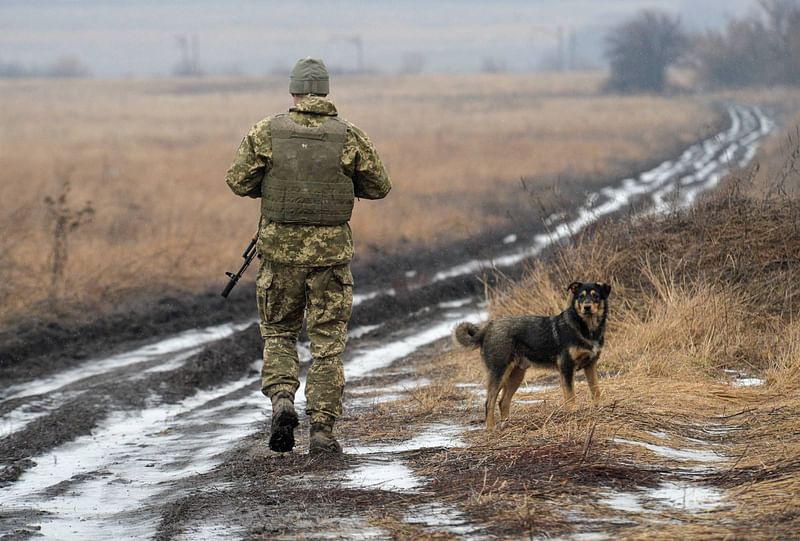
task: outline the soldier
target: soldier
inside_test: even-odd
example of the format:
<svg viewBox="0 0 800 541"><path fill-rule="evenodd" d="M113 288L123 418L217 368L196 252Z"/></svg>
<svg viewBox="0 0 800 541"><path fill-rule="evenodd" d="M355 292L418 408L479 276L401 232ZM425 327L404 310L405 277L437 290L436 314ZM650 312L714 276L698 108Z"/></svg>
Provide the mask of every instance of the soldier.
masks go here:
<svg viewBox="0 0 800 541"><path fill-rule="evenodd" d="M306 382L306 412L311 419L309 453L341 453L341 447L332 434L334 423L341 413L344 382L343 356L347 335L347 323L351 314L353 280L349 265L353 255L353 242L349 223L355 198L382 199L391 190L391 182L373 145L362 130L337 116L337 109L329 99L329 75L322 60L306 58L298 61L290 76L289 90L294 102L289 112L266 118L255 125L244 138L225 179L234 194L261 199L261 218L257 248L261 260L256 286L261 335L264 340L262 391L272 401L272 418L269 445L273 451L286 452L294 447L294 431L299 421L294 408L294 396L299 386L299 364L296 343L305 314L312 359Z"/></svg>

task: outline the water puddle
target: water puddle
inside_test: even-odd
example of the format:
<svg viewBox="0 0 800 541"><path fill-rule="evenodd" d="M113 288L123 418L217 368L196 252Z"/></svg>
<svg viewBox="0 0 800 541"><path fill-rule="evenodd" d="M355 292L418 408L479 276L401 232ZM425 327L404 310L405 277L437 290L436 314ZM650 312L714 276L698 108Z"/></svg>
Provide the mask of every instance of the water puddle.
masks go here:
<svg viewBox="0 0 800 541"><path fill-rule="evenodd" d="M195 541L199 540L208 541L228 541L231 539L239 539L244 538L246 533L245 529L232 527L229 523L214 524L206 522L201 524L193 524L188 526L184 526L182 532L171 538L175 541Z"/></svg>
<svg viewBox="0 0 800 541"><path fill-rule="evenodd" d="M716 508L723 504L723 495L720 490L712 487L688 485L688 483L666 482L657 488L650 491L647 496L669 508L695 512L704 511Z"/></svg>
<svg viewBox="0 0 800 541"><path fill-rule="evenodd" d="M7 412L0 417L0 437L4 437L21 430L34 421L47 415L58 408L66 401L72 398L78 394L77 392L64 393L55 393L45 397L33 404L23 404Z"/></svg>
<svg viewBox="0 0 800 541"><path fill-rule="evenodd" d="M85 362L80 367L64 371L54 375L23 384L11 386L2 393L2 399L6 400L43 394L58 390L82 380L124 367L172 355L225 338L252 325L253 320L245 323L220 325L201 329L189 330L161 341L138 348L134 350L109 357Z"/></svg>
<svg viewBox="0 0 800 541"><path fill-rule="evenodd" d="M729 383L734 387L747 387L760 386L766 384L765 380L737 370L726 369L722 372L732 375L733 379Z"/></svg>
<svg viewBox="0 0 800 541"><path fill-rule="evenodd" d="M354 328L348 331L348 337L351 339L356 339L382 327L384 324L376 324L374 325L365 325Z"/></svg>
<svg viewBox="0 0 800 541"><path fill-rule="evenodd" d="M474 309L468 310L447 312L438 320L430 324L426 328L418 329L414 333L385 345L367 350L356 350L354 356L345 366L345 379L349 380L358 378L368 373L387 367L397 360L409 355L418 349L450 335L455 324L468 317L479 318L486 317L486 311Z"/></svg>
<svg viewBox="0 0 800 541"><path fill-rule="evenodd" d="M416 505L409 508L405 517L405 522L412 524L420 525L435 531L443 531L458 536L463 536L467 535L472 539L478 539L479 528L469 523L466 516L453 506L439 503L425 503L427 504Z"/></svg>
<svg viewBox="0 0 800 541"><path fill-rule="evenodd" d="M734 387L745 387L760 386L765 384L765 380L758 378L738 378L732 382Z"/></svg>
<svg viewBox="0 0 800 541"><path fill-rule="evenodd" d="M409 468L403 464L400 460L389 458L373 457L348 472L341 486L348 488L371 490L381 490L397 492L412 492L425 485L425 481L420 478Z"/></svg>
<svg viewBox="0 0 800 541"><path fill-rule="evenodd" d="M686 461L710 463L716 463L723 462L728 458L713 451L709 450L677 449L670 447L616 437L613 441L629 445L639 446L645 448L661 457L667 458L680 461ZM707 442L701 442L709 445Z"/></svg>
<svg viewBox="0 0 800 541"><path fill-rule="evenodd" d="M438 303L437 307L444 309L450 309L459 308L466 305L470 304L474 302L474 298L462 298L464 299L459 299L451 301L442 302Z"/></svg>
<svg viewBox="0 0 800 541"><path fill-rule="evenodd" d="M396 291L392 288L387 288L387 289L372 291L372 292L353 294L353 306L356 306L366 301L371 300L380 296L396 296Z"/></svg>
<svg viewBox="0 0 800 541"><path fill-rule="evenodd" d="M429 426L424 430L407 441L395 443L384 443L372 445L361 445L353 444L345 451L349 454L365 456L365 461L346 473L346 479L343 485L348 488L384 490L398 492L415 492L428 481L418 476L395 455L400 453L425 449L464 447L466 445L460 437L464 427L437 423Z"/></svg>
<svg viewBox="0 0 800 541"><path fill-rule="evenodd" d="M347 454L362 455L394 454L424 449L439 448L458 448L466 445L460 437L465 428L457 425L435 423L409 440L397 443L386 443L370 445L364 445L352 444L347 450Z"/></svg>
<svg viewBox="0 0 800 541"><path fill-rule="evenodd" d="M644 490L640 492L604 492L598 502L613 509L630 513L644 513L668 510L676 510L691 513L696 513L716 509L724 503L724 495L719 489L682 482L675 482L671 481L663 483L656 488Z"/></svg>
<svg viewBox="0 0 800 541"><path fill-rule="evenodd" d="M203 347L197 347L195 348L188 349L176 355L169 360L155 363L153 366L139 372L139 376L143 377L147 374L172 371L181 367L187 360L203 351Z"/></svg>
<svg viewBox="0 0 800 541"><path fill-rule="evenodd" d="M270 537L270 541L296 541L300 539L304 541L384 541L391 541L393 537L380 528L370 526L360 519L351 517L334 517L329 520L316 520L307 524L294 524L304 532L301 538L292 533L283 535L277 534Z"/></svg>

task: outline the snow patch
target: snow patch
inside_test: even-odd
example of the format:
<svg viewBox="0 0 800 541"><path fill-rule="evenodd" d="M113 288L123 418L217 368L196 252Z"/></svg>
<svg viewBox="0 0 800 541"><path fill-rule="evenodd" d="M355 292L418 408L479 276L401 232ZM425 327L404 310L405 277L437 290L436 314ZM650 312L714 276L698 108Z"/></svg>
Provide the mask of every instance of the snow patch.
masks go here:
<svg viewBox="0 0 800 541"><path fill-rule="evenodd" d="M662 457L682 461L705 462L720 462L726 460L726 457L713 451L706 450L677 449L670 447L646 443L622 438L615 438L613 441L620 443L643 447Z"/></svg>
<svg viewBox="0 0 800 541"><path fill-rule="evenodd" d="M602 504L617 510L632 513L639 513L654 512L662 510L679 510L693 513L711 510L720 507L723 502L723 493L718 489L711 487L669 481L663 483L656 488L644 490L640 492L605 492L598 501Z"/></svg>
<svg viewBox="0 0 800 541"><path fill-rule="evenodd" d="M20 385L10 386L1 397L6 400L49 393L67 386L81 380L142 362L154 360L223 339L252 325L255 321L249 321L244 323L234 324L227 324L199 329L190 330L160 341L134 350L103 359L87 361L77 368L64 371L53 376Z"/></svg>
<svg viewBox="0 0 800 541"><path fill-rule="evenodd" d="M474 534L481 530L477 527L468 523L467 517L454 506L440 503L427 503L413 506L409 508L405 517L405 522L419 525L435 529L439 531L443 530L449 533L459 536Z"/></svg>
<svg viewBox="0 0 800 541"><path fill-rule="evenodd" d="M391 454L434 448L460 448L466 445L460 437L464 427L454 425L437 423L432 425L409 440L397 443L386 443L370 445L353 445L347 449L347 454L364 455Z"/></svg>
<svg viewBox="0 0 800 541"><path fill-rule="evenodd" d="M373 458L349 471L346 479L341 485L346 488L365 489L375 489L399 492L412 492L424 485L424 481L415 475L411 469L398 460L391 459Z"/></svg>

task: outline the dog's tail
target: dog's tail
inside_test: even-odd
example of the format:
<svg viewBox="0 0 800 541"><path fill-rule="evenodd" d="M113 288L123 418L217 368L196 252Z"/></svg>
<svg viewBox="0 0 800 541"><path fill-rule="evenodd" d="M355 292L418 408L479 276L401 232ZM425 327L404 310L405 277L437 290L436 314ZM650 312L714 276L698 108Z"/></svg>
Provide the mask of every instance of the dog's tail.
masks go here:
<svg viewBox="0 0 800 541"><path fill-rule="evenodd" d="M480 326L467 322L462 322L456 326L453 335L454 342L459 345L466 347L470 347L474 348L478 347L482 344L486 330L486 324Z"/></svg>

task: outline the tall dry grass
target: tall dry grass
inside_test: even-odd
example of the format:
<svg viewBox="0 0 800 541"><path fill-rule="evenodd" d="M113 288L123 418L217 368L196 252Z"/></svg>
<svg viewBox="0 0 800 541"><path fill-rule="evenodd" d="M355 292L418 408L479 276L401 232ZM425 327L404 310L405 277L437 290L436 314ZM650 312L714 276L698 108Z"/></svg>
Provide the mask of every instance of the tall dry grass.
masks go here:
<svg viewBox="0 0 800 541"><path fill-rule="evenodd" d="M599 409L590 408L586 385L578 383L579 409L569 414L561 408L558 389L537 395L545 404L512 406L512 421L502 434L476 434L463 460L477 459L474 453L490 455L494 465L503 465L528 448L547 449L541 459L554 461L548 469L532 465L490 475L489 482L502 487L479 505L462 499L461 505L492 523L513 522L512 530L545 533L584 532L594 519L616 517L626 520L604 530L619 539L720 538L770 539L792 537L800 526L797 510L800 485L800 432L797 419L800 412L800 305L796 285L800 277L800 199L784 195L765 198L756 179L745 185L733 177L724 191L705 200L693 209L645 222L635 220L601 225L574 244L561 249L555 261L539 263L520 284L493 293L491 314L557 313L566 301L565 285L576 279L609 281L613 285L609 326L600 365L603 396ZM715 473L695 478L695 482L718 487L724 493L722 504L709 511L684 513L662 507L646 512L622 512L596 503L598 492L635 491L670 478L680 479L688 464L641 447L615 445L618 437L676 449L713 450L721 455ZM568 502L571 520L529 524L519 512L554 513L553 500ZM737 375L762 377L766 384L754 387L732 386ZM477 358L461 359L458 353L452 363L474 370ZM552 381L552 374L533 371L528 379ZM449 476L448 468L432 465L426 471ZM794 176L791 187L800 186L800 176ZM555 470L560 483L550 481Z"/></svg>
<svg viewBox="0 0 800 541"><path fill-rule="evenodd" d="M289 106L284 79L239 80L5 81L0 83L0 279L0 320L74 304L94 309L121 301L142 288L201 288L216 282L237 259L243 244L257 224L257 202L234 197L224 184L224 174L243 135L254 122ZM597 95L601 74L557 76L489 75L389 77L343 77L334 81L332 95L343 115L369 132L386 163L396 188L385 201L357 203L353 224L360 257L413 244L462 238L509 220L509 212L529 211L521 201L520 177L527 179L529 187L551 187L570 192L576 185L629 172L632 165L669 154L713 128L718 119L702 100L692 98L612 97ZM96 211L92 224L72 233L63 293L55 304L48 297L48 252L51 240L42 200L57 193L65 175L72 181L71 204L77 208L89 200Z"/></svg>
<svg viewBox="0 0 800 541"><path fill-rule="evenodd" d="M598 533L617 539L792 539L800 526L800 459L800 349L800 308L795 285L800 277L800 200L784 196L765 199L760 191L748 192L733 178L724 190L690 210L646 221L628 219L602 224L571 245L562 247L553 259L537 262L522 281L495 289L490 296L491 316L558 313L568 303L566 285L576 279L609 281L613 286L606 342L600 361L602 398L594 407L582 376L576 384L577 408L566 409L553 371L529 370L528 384L552 383L553 389L531 393L522 388L512 401L510 422L491 433L482 429L483 396L462 385L484 380L479 353L457 349L435 360L421 359L416 370L436 383L416 392L410 400L384 406L367 423L389 433L396 418L404 426L430 415L450 423L482 427L462 434L469 444L465 449L448 449L414 459L415 470L432 481L426 488L439 500L453 505L498 538L553 537ZM666 482L687 486L686 507L648 500L644 490ZM722 499L709 509L696 508L691 491L697 487L719 491ZM607 502L608 494L637 495L648 509L621 510ZM753 387L734 386L737 376L758 376L766 383ZM714 462L690 460L691 452L718 455Z"/></svg>
<svg viewBox="0 0 800 541"><path fill-rule="evenodd" d="M764 372L772 367L776 358L786 359L796 345L783 337L800 312L800 293L792 286L800 277L800 202L794 198L763 199L744 194L737 182L690 210L645 223L626 221L598 226L572 246L561 249L553 265L536 267L519 286L496 293L494 314L549 313L563 309L564 287L575 279L608 281L613 285L610 333L613 344L604 355L603 364L611 369L638 372L651 376L716 377L722 368Z"/></svg>

